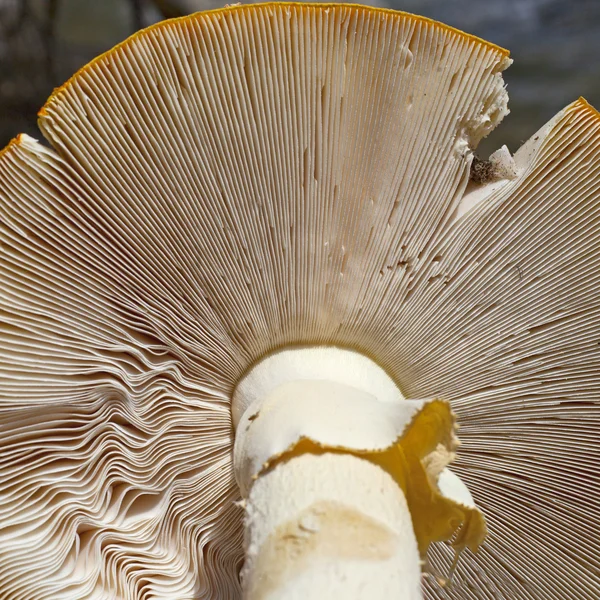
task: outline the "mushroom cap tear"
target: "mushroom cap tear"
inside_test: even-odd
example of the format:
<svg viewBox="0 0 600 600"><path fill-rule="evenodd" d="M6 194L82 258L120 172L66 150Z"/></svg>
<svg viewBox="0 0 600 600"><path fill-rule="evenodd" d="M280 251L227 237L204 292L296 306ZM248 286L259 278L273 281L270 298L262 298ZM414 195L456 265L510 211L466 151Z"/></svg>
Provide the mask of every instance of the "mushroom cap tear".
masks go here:
<svg viewBox="0 0 600 600"><path fill-rule="evenodd" d="M52 149L22 135L0 153L1 268L0 485L0 588L6 600L70 598L235 598L242 548L239 492L233 476L230 398L235 385L251 366L275 350L302 345L335 346L359 351L381 365L407 398L448 398L459 420L462 445L454 468L486 515L490 536L478 554L463 553L451 585L442 590L434 577L424 578L427 598L595 599L599 588L600 276L600 116L583 99L570 104L514 155L514 177L468 183L474 147L508 113L501 71L511 62L504 50L434 22L406 14L351 5L269 4L231 7L160 24L142 32L91 63L54 94L40 113L40 127ZM453 561L450 547L434 545L428 554L432 572L444 577Z"/></svg>

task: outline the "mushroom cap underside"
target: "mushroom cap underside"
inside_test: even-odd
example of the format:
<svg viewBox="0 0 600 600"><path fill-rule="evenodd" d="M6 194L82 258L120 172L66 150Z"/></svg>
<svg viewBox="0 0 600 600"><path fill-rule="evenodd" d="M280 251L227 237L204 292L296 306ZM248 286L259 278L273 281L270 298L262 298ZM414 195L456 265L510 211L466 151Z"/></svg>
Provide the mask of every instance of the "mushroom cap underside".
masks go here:
<svg viewBox="0 0 600 600"><path fill-rule="evenodd" d="M346 5L269 4L233 7L167 22L142 32L86 67L53 95L40 114L40 126L52 150L23 135L0 154L2 353L0 388L0 585L7 598L236 598L241 557L241 515L231 462L230 393L243 374L259 359L280 348L311 344L356 349L384 368L408 398L448 398L459 419L462 444L455 468L488 518L489 539L478 554L463 553L450 586L441 589L435 576L424 578L428 598L594 598L600 583L597 561L600 409L600 228L600 118L582 99L567 107L514 155L516 177L482 184L468 183L474 147L508 112L501 71L510 63L504 50L428 20L397 12ZM441 544L430 551L430 571L442 578L449 571L453 553ZM477 202L462 203L477 184Z"/></svg>

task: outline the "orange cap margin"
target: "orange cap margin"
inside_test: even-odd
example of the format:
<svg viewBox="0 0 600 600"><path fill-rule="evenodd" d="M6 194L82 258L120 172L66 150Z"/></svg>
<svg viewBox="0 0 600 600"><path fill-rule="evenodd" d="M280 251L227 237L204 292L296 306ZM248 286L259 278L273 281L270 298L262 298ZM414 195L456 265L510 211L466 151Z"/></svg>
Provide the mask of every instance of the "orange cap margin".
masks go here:
<svg viewBox="0 0 600 600"><path fill-rule="evenodd" d="M131 44L139 37L177 22L190 22L209 15L221 15L225 13L236 11L252 11L267 7L275 8L296 7L303 9L316 8L324 8L338 10L349 7L375 13L379 13L390 16L407 18L419 22L426 23L461 36L496 51L500 56L509 57L509 51L501 47L455 28L426 17L420 16L405 12L384 8L366 6L352 3L267 2L263 3L240 5L231 5L216 9L198 12L180 17L164 20L154 24L133 34L123 41L94 59L80 69L62 85L56 88L38 113L38 117L43 117L46 113L49 106L55 101L62 91L68 88L82 75L101 61Z"/></svg>

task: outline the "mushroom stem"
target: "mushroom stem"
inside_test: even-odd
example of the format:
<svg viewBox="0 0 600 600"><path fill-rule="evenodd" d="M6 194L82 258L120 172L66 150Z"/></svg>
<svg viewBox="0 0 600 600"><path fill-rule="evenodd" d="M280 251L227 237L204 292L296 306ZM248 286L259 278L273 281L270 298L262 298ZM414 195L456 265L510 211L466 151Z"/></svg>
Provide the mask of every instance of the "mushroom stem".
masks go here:
<svg viewBox="0 0 600 600"><path fill-rule="evenodd" d="M246 560L242 574L246 600L298 599L303 600L330 598L384 600L417 600L421 598L419 553L409 510L403 492L390 475L373 463L349 454L304 454L281 463L257 479L252 487L246 505Z"/></svg>
<svg viewBox="0 0 600 600"><path fill-rule="evenodd" d="M262 360L238 383L232 401L232 414L236 432L234 451L235 476L246 505L246 562L242 573L246 600L330 598L337 594L345 598L416 600L420 598L420 559L431 542L451 539L461 526L460 545L476 548L485 535L485 524L462 482L449 472L442 476L456 448L454 417L448 403L436 399L422 400L405 399L394 381L375 362L355 352L335 348L317 347L281 351ZM441 476L443 490L436 484Z"/></svg>

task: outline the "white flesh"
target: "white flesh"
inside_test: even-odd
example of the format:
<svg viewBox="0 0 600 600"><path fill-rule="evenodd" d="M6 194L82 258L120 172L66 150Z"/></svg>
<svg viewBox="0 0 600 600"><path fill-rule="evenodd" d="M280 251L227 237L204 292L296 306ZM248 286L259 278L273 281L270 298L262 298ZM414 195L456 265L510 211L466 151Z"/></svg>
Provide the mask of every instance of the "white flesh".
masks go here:
<svg viewBox="0 0 600 600"><path fill-rule="evenodd" d="M310 455L306 454L279 465L272 471L260 477L252 488L247 503L246 534L246 561L242 578L246 600L321 600L326 598L350 600L417 600L421 598L419 555L409 511L403 493L391 477L376 465L351 455L337 454Z"/></svg>

